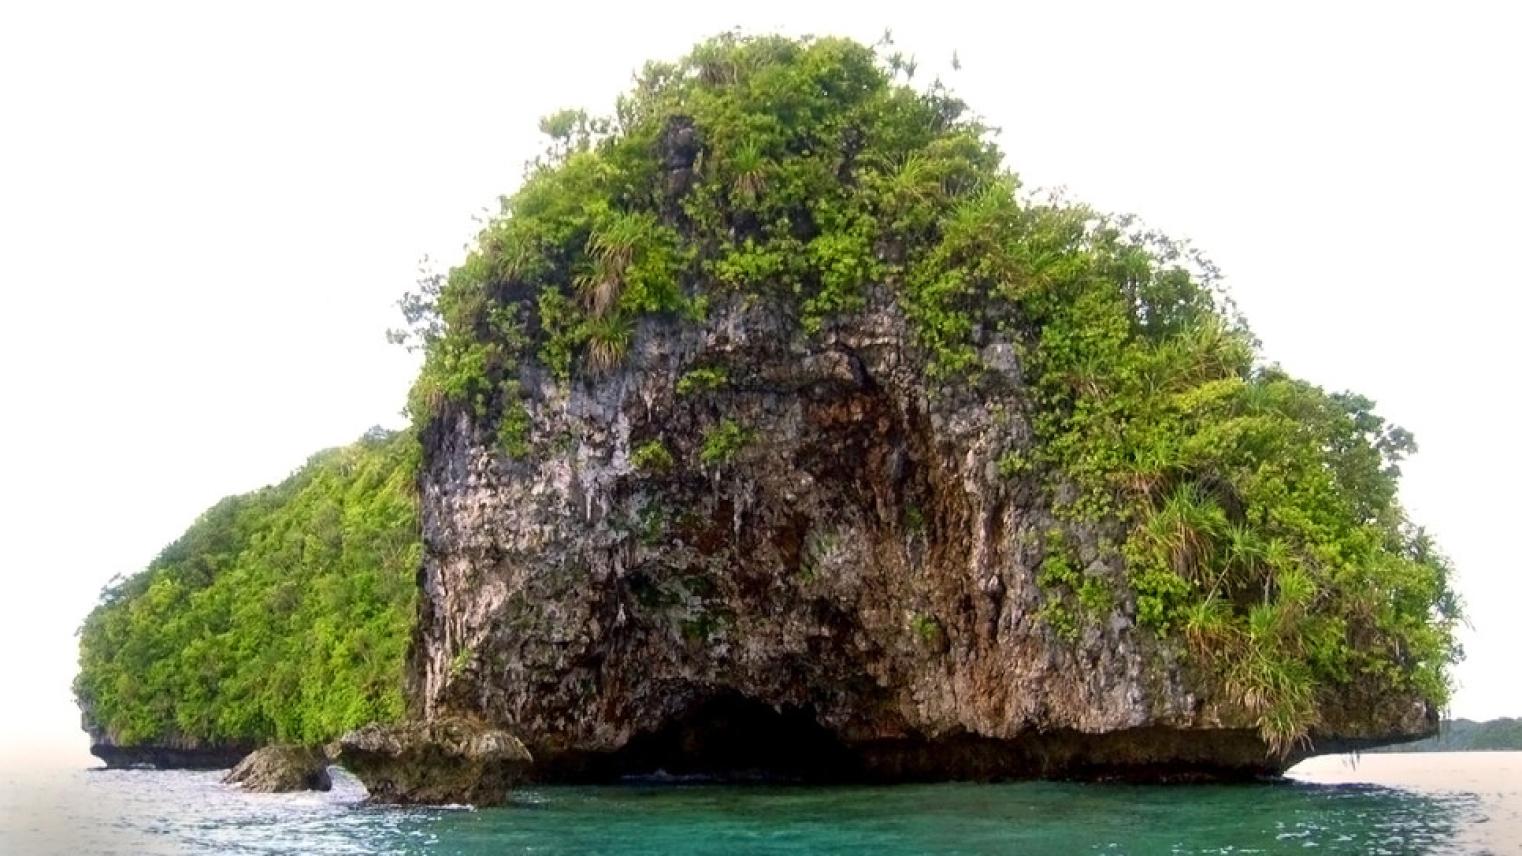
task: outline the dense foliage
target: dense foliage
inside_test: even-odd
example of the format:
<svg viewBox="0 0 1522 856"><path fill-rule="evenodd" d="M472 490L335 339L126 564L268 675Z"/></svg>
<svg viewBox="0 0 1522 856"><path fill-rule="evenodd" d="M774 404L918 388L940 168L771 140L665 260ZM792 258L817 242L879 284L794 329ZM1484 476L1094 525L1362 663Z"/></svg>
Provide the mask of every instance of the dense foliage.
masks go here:
<svg viewBox="0 0 1522 856"><path fill-rule="evenodd" d="M403 712L402 665L414 617L416 571L421 559L413 485L418 449L413 435L373 431L354 445L317 454L283 483L217 503L143 571L109 587L81 630L81 670L75 690L92 717L123 745L184 737L200 740L319 741L370 721L397 719Z"/></svg>
<svg viewBox="0 0 1522 856"><path fill-rule="evenodd" d="M1217 289L1214 269L1179 244L1076 204L1024 197L985 128L938 82L916 90L913 62L839 39L746 38L729 35L704 43L678 64L650 64L609 119L568 110L543 121L551 148L483 232L466 261L404 301L413 340L428 356L409 406L420 421L452 402L497 423L505 452L517 458L532 452L520 381L525 367L541 367L565 382L606 371L623 360L644 317L701 319L716 298L744 295L789 308L810 335L864 306L869 285L888 285L913 325L919 357L943 395L976 389L985 381L978 350L994 336L1016 344L1033 391L1025 415L1037 437L1033 448L1008 450L998 469L1011 478L1036 479L1066 521L1115 523L1125 535L1107 548L1126 563L1129 591L1115 591L1067 556L1063 530L1053 530L1040 576L1044 616L1063 639L1121 603L1134 603L1138 619L1209 675L1281 751L1305 737L1326 699L1350 687L1417 694L1443 704L1458 615L1444 560L1396 504L1397 465L1414 447L1409 434L1382 421L1361 396L1328 393L1259 362L1251 335ZM746 439L742 425L704 437L704 465L721 465ZM694 366L682 392L725 382L712 368ZM663 466L662 449L642 450L641 466Z"/></svg>

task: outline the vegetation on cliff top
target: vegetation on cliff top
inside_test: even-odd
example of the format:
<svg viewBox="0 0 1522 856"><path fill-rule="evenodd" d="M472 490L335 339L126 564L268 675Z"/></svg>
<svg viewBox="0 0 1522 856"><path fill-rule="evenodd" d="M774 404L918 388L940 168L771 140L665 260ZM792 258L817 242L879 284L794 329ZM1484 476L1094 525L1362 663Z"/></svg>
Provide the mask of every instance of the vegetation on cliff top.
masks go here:
<svg viewBox="0 0 1522 856"><path fill-rule="evenodd" d="M1073 203L1028 198L1004 166L992 134L939 82L915 89L913 62L847 40L720 36L676 64L650 64L607 119L567 110L541 123L551 145L463 262L402 301L411 329L397 336L427 352L408 407L422 426L447 407L466 408L495 429L505 455L522 460L534 452L524 373L542 371L564 383L590 381L620 364L647 318L699 322L718 299L766 300L793 313L802 335L814 335L865 306L869 288L887 287L903 309L935 396L977 395L987 381L980 350L995 340L1014 345L1026 376L1035 446L999 458L1005 476L1033 480L1067 521L1115 521L1125 537L1108 548L1126 561L1128 591L1108 591L1062 553L1060 532L1048 543L1043 612L1058 638L1073 638L1086 614L1133 604L1137 619L1186 656L1282 750L1306 736L1326 702L1352 687L1445 700L1457 610L1445 561L1395 501L1399 462L1415 445L1358 395L1330 394L1260 362L1252 336L1218 289L1215 269L1179 243ZM113 589L85 627L80 691L101 721L131 739L173 728L194 735L308 739L400 711L396 672L408 634L417 538L407 485L411 458L398 441L344 452L370 464L346 468L321 457L285 485L219 506L141 576ZM725 463L747 439L741 425L704 439L705 463ZM721 370L694 365L684 394L726 382ZM641 467L669 467L669 451L642 449Z"/></svg>
<svg viewBox="0 0 1522 856"><path fill-rule="evenodd" d="M484 230L466 261L403 302L427 359L410 405L422 421L450 401L488 420L518 415L521 373L543 368L563 382L591 380L623 359L643 318L701 319L713 301L741 295L791 309L801 330L812 335L864 306L868 287L888 286L911 323L919 357L941 394L976 393L984 379L979 348L999 338L1015 345L1032 388L1028 412L1037 446L1000 459L1001 472L1038 478L1065 519L1119 521L1128 535L1110 548L1124 557L1138 620L1185 651L1282 751L1316 725L1322 703L1352 687L1416 694L1443 705L1458 613L1445 560L1396 503L1398 463L1415 448L1410 434L1381 420L1362 396L1326 392L1259 361L1252 335L1219 291L1215 268L1180 243L1080 205L1024 197L987 129L938 81L916 90L913 62L844 40L725 36L703 43L678 64L650 64L610 118L570 110L544 120L552 148ZM1046 573L1046 616L1059 636L1073 637L1078 614L1111 609L1110 593L1062 558L1067 574Z"/></svg>
<svg viewBox="0 0 1522 856"><path fill-rule="evenodd" d="M352 446L318 453L283 483L217 503L142 572L110 586L81 629L81 669L75 691L92 718L120 744L152 743L179 736L201 740L317 742L371 721L398 719L405 710L400 677L414 616L416 570L422 558L413 487L418 447L412 435L372 432Z"/></svg>

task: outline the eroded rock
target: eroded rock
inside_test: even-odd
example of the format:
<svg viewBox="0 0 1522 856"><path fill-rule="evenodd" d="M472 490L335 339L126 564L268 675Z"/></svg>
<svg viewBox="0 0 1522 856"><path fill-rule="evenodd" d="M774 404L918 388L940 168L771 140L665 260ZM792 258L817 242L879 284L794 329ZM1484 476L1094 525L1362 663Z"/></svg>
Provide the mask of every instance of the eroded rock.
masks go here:
<svg viewBox="0 0 1522 856"><path fill-rule="evenodd" d="M914 339L902 310L887 290L873 289L862 308L820 335L808 335L778 306L740 299L714 301L700 324L646 320L617 368L566 383L529 364L515 378L529 417L528 454L506 454L491 416L447 405L422 432L423 607L410 680L425 717L461 716L513 730L535 756L535 777L592 781L645 773L774 773L787 777L883 780L1021 777L1243 778L1282 771L1309 747L1278 754L1259 737L1256 713L1234 702L1155 631L1141 625L1118 545L1126 533L1117 521L1068 520L1055 513L1037 474L1003 471L1003 456L1033 454L1024 371L1013 345L990 334L978 386L939 386L909 357ZM1325 709L1308 736L1318 752L1429 733L1436 721L1432 707L1413 693ZM1089 578L1107 581L1112 601L1063 635L1044 617L1040 572L1051 544L1061 542Z"/></svg>
<svg viewBox="0 0 1522 856"><path fill-rule="evenodd" d="M332 785L327 769L329 761L322 749L292 745L270 745L252 752L234 767L222 781L227 784L236 784L249 791L268 793L280 793L300 791L329 791Z"/></svg>
<svg viewBox="0 0 1522 856"><path fill-rule="evenodd" d="M471 804L479 807L504 803L511 788L523 779L533 759L520 741L509 733L461 719L448 719L426 722L415 722L392 726L370 725L344 735L336 744L335 760L363 782L372 802L391 804Z"/></svg>
<svg viewBox="0 0 1522 856"><path fill-rule="evenodd" d="M143 742L123 742L119 735L97 723L86 705L82 712L82 727L91 737L90 751L109 768L139 768L207 770L228 769L257 747L244 741L212 742L176 734L164 735L157 739Z"/></svg>

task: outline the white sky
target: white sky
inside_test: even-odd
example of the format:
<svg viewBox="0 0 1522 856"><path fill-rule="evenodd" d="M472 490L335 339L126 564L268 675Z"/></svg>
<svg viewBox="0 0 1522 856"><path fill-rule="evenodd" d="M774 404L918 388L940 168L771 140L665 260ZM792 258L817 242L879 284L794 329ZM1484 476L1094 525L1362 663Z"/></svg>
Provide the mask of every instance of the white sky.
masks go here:
<svg viewBox="0 0 1522 856"><path fill-rule="evenodd" d="M1029 186L1059 186L1104 209L1136 212L1174 235L1191 238L1219 263L1271 358L1322 385L1360 390L1418 436L1423 451L1408 465L1404 499L1455 558L1473 623L1453 713L1474 718L1522 714L1514 657L1522 653L1514 498L1522 484L1517 442L1518 202L1521 198L1518 13L1506 5L1273 3L1245 13L1238 4L878 3L852 8L817 1L737 4L578 3L422 4L407 12L381 5L9 2L0 7L0 445L4 463L0 508L0 757L88 761L68 686L75 670L75 629L108 577L138 569L218 497L278 480L317 449L350 441L373 423L395 425L415 363L382 337L423 253L453 261L474 231L470 216L516 185L523 161L538 149L537 118L563 105L606 110L644 59L677 57L697 40L729 27L876 38L887 25L929 78L958 50L965 69L946 79L1003 133L1007 156Z"/></svg>

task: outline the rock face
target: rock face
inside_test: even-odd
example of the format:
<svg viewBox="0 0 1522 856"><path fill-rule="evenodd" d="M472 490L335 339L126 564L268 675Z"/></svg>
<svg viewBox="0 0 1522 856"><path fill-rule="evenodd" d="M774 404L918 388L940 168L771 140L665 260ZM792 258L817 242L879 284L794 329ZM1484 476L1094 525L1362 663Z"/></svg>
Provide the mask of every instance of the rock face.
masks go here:
<svg viewBox="0 0 1522 856"><path fill-rule="evenodd" d="M224 769L232 767L256 747L252 744L240 742L213 743L177 735L171 735L151 743L124 744L112 733L95 722L87 709L82 718L82 727L91 737L90 752L98 758L109 768L148 767L162 769L184 769L201 770Z"/></svg>
<svg viewBox="0 0 1522 856"><path fill-rule="evenodd" d="M198 741L168 742L122 746L108 740L93 741L89 750L109 768L149 767L159 769L177 769L204 770L227 769L235 764L254 747L248 744L205 744Z"/></svg>
<svg viewBox="0 0 1522 856"><path fill-rule="evenodd" d="M371 802L390 804L449 804L496 805L504 802L511 787L522 779L532 758L517 739L503 731L483 727L464 720L450 719L396 726L369 725L341 737L333 754L335 760L365 783Z"/></svg>
<svg viewBox="0 0 1522 856"><path fill-rule="evenodd" d="M1219 701L1154 632L1138 626L1120 560L1100 546L1117 532L1060 521L1045 507L1035 481L999 473L998 456L1031 445L1019 359L1010 344L985 336L981 389L935 388L906 356L907 322L890 297L876 292L867 309L828 333L807 337L776 305L739 301L715 305L702 325L645 320L620 367L567 385L530 366L520 375L531 422L531 453L514 458L502 451L489 424L468 408L447 408L423 433L424 601L411 669L414 696L426 718L462 714L510 729L526 742L544 779L595 779L642 772L758 772L807 778L904 779L1057 776L1172 778L1249 776L1277 772L1310 748L1271 758L1250 716ZM1058 526L1089 573L1116 580L1117 601L1107 617L1065 638L1038 617L1042 534ZM1319 752L1430 733L1437 719L1426 703L1411 697L1367 700L1312 730Z"/></svg>
<svg viewBox="0 0 1522 856"><path fill-rule="evenodd" d="M329 791L333 785L327 770L328 758L322 750L309 747L289 745L270 745L254 751L237 764L222 781L227 784L237 784L249 791L268 793L280 793L300 791Z"/></svg>

